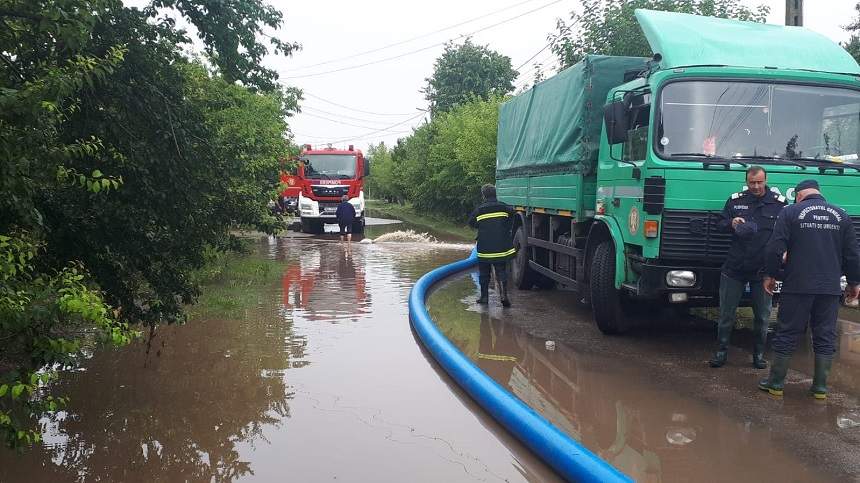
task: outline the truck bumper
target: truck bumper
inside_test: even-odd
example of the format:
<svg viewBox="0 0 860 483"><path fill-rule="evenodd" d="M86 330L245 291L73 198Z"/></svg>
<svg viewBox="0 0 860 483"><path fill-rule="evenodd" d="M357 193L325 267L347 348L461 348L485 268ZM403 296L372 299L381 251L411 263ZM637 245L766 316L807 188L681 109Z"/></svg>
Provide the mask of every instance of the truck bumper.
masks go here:
<svg viewBox="0 0 860 483"><path fill-rule="evenodd" d="M644 264L639 266L639 278L636 283L624 285L635 298L646 300L655 300L680 305L704 307L719 305L719 290L721 274L721 269L713 267L699 267L668 265L658 265ZM681 270L693 272L696 276L695 283L689 287L670 287L666 280L668 272ZM749 305L749 296L746 292L741 301L741 305Z"/></svg>

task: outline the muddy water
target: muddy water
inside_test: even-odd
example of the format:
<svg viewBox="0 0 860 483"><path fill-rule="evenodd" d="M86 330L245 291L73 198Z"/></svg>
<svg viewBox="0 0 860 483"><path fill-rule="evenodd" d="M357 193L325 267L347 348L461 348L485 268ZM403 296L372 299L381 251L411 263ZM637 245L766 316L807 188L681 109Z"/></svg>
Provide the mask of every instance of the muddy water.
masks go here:
<svg viewBox="0 0 860 483"><path fill-rule="evenodd" d="M749 353L742 351L749 334L739 334L728 368L718 371L706 367L713 336L711 326L691 319L660 323L621 338L603 337L593 326L588 310L577 306L572 293L559 291L514 292L514 308L502 310L492 296L489 310L473 303L477 288L476 274L470 273L452 280L434 292L427 303L432 316L452 341L489 375L568 434L638 481L860 481L860 388L857 383L860 330L851 322L844 322L841 355L833 370L834 393L826 404L817 404L805 394L810 382L811 367L804 352L797 353L784 400L776 400L756 390L755 383L768 372L749 368ZM555 343L554 351L547 348L548 339Z"/></svg>
<svg viewBox="0 0 860 483"><path fill-rule="evenodd" d="M474 406L427 358L409 327L406 304L408 292L417 277L440 264L464 257L467 245L443 248L418 243L354 244L348 252L337 240L291 236L259 239L258 254L285 268L278 282L260 290L259 304L240 320L193 320L184 326L162 327L148 339L131 347L96 352L80 371L64 373L53 391L71 397L71 404L57 421L44 420L45 445L18 456L0 449L0 482L131 481L219 481L554 481L557 477Z"/></svg>

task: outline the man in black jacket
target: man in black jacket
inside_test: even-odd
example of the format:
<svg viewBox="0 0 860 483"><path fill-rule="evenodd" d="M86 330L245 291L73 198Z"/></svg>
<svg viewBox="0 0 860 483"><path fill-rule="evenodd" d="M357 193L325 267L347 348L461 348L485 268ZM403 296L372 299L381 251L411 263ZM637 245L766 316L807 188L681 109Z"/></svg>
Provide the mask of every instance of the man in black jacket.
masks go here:
<svg viewBox="0 0 860 483"><path fill-rule="evenodd" d="M747 170L746 179L747 189L731 195L724 207L718 227L722 231L732 232L732 244L722 268L719 292L720 314L717 328L718 350L709 362L711 367L721 367L726 363L730 338L735 323L737 307L743 295L745 286L749 283L754 319L753 329L755 335L752 364L756 368L762 369L768 366L763 356L772 304L772 297L764 291L761 282L764 265L763 252L778 215L786 204L784 197L768 189L765 169L759 166L752 166Z"/></svg>
<svg viewBox="0 0 860 483"><path fill-rule="evenodd" d="M506 265L508 260L514 256L515 252L512 241L512 229L515 212L508 204L497 201L495 186L489 184L482 186L481 191L484 202L477 207L470 216L469 225L478 229L476 240L479 263L479 281L481 293L478 304L487 304L491 268L495 269L496 279L499 283L501 302L504 307L510 307L510 302L507 291L508 286Z"/></svg>
<svg viewBox="0 0 860 483"><path fill-rule="evenodd" d="M759 382L759 388L781 397L790 359L800 337L805 333L807 324L811 325L815 358L814 375L810 392L817 399L825 399L827 394L826 384L835 350L836 324L842 290L840 277L845 274L848 282L845 292L846 302L856 299L860 293L860 255L852 221L845 211L823 199L816 180L804 180L796 188L796 203L781 212L766 250L764 288L771 294L775 286L775 278L784 263L785 269L779 312L779 324L773 343L774 359L769 377Z"/></svg>

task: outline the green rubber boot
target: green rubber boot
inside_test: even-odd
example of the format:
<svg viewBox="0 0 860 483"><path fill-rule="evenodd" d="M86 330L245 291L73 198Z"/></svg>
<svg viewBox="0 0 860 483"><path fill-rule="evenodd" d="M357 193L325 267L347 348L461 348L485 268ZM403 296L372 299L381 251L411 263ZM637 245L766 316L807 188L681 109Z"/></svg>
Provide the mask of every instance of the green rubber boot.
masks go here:
<svg viewBox="0 0 860 483"><path fill-rule="evenodd" d="M480 296L477 300L477 303L483 305L488 305L488 300L489 282L481 281L480 284Z"/></svg>
<svg viewBox="0 0 860 483"><path fill-rule="evenodd" d="M814 361L815 361L813 382L810 391L811 395L816 399L823 400L827 398L827 381L831 368L833 357L832 355L826 356L822 356L816 355Z"/></svg>
<svg viewBox="0 0 860 483"><path fill-rule="evenodd" d="M784 381L788 370L790 360L790 356L774 353L774 356L769 377L760 381L758 385L759 389L765 391L774 396L783 396Z"/></svg>
<svg viewBox="0 0 860 483"><path fill-rule="evenodd" d="M718 326L718 349L709 361L710 367L715 368L722 367L727 362L728 350L732 330L732 326Z"/></svg>
<svg viewBox="0 0 860 483"><path fill-rule="evenodd" d="M504 307L510 307L511 305L510 300L508 294L508 281L500 281L501 291L501 302Z"/></svg>

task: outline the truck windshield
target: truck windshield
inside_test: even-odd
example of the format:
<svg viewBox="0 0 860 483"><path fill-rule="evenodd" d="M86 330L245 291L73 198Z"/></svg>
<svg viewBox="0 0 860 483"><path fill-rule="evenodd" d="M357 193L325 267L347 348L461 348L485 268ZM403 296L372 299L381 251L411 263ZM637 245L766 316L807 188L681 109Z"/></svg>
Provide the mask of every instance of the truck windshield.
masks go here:
<svg viewBox="0 0 860 483"><path fill-rule="evenodd" d="M356 155L327 154L313 154L305 156L307 163L305 166L305 177L312 178L318 177L330 179L349 179L355 177L356 169Z"/></svg>
<svg viewBox="0 0 860 483"><path fill-rule="evenodd" d="M663 89L660 99L655 145L659 157L670 159L734 158L776 163L793 160L792 164L809 164L837 162L857 163L860 150L860 92L845 88L803 85L749 82L683 81L669 84Z"/></svg>

